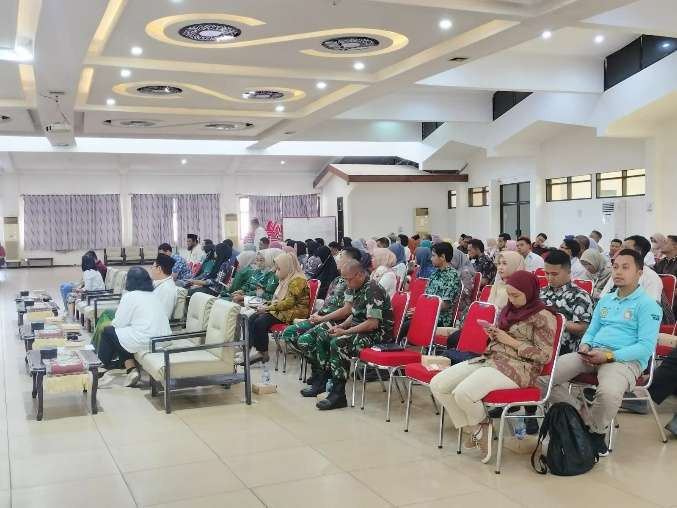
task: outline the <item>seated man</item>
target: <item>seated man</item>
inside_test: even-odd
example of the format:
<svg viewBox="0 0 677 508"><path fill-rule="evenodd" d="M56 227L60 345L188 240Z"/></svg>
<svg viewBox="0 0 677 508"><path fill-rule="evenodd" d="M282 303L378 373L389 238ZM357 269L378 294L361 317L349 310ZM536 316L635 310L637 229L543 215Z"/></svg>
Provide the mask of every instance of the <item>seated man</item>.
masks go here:
<svg viewBox="0 0 677 508"><path fill-rule="evenodd" d="M579 409L588 426L593 445L601 457L609 454L605 439L605 435L620 406L624 393L633 389L637 379L646 368L655 349L662 311L658 304L639 287L639 281L644 267L642 254L630 249L624 249L614 258L613 277L616 290L602 297L594 311L591 323L581 342L578 352L563 355L558 361L554 376L551 403L566 401ZM591 410L587 410L585 401L582 406L570 395L568 387L569 382L584 372L597 374L598 386Z"/></svg>
<svg viewBox="0 0 677 508"><path fill-rule="evenodd" d="M524 258L526 270L533 273L538 269L544 267L544 261L542 257L532 252L532 243L529 237L522 236L517 241L517 250Z"/></svg>
<svg viewBox="0 0 677 508"><path fill-rule="evenodd" d="M158 248L158 253L170 256L175 262L172 268L172 276L176 284L177 285L183 287L192 277L192 273L187 264L184 258L183 258L177 253L172 255L172 247L167 243L163 243Z"/></svg>
<svg viewBox="0 0 677 508"><path fill-rule="evenodd" d="M481 273L481 281L480 286L483 287L488 284L493 284L497 272L497 268L493 261L485 254L485 250L484 243L478 239L473 239L469 241L468 250L468 256L476 270L474 271Z"/></svg>
<svg viewBox="0 0 677 508"><path fill-rule="evenodd" d="M153 292L158 298L169 320L171 320L176 305L177 295L176 285L172 276L172 269L176 261L169 256L162 254L158 254L157 258L149 270L154 287Z"/></svg>
<svg viewBox="0 0 677 508"><path fill-rule="evenodd" d="M358 354L361 349L393 339L393 314L391 304L385 290L377 282L370 280L368 272L359 261L353 259L346 262L341 273L347 284L347 289L344 296L345 307L350 308L350 314L345 321L335 326L322 325L318 330L321 336L326 336L329 340L329 363L332 386L329 396L315 405L321 410L328 410L346 407L345 383L348 375L349 359ZM320 385L319 381L314 387Z"/></svg>
<svg viewBox="0 0 677 508"><path fill-rule="evenodd" d="M545 233L539 233L536 238L532 245L532 252L540 256L545 252L546 252L547 248L546 242L548 237Z"/></svg>

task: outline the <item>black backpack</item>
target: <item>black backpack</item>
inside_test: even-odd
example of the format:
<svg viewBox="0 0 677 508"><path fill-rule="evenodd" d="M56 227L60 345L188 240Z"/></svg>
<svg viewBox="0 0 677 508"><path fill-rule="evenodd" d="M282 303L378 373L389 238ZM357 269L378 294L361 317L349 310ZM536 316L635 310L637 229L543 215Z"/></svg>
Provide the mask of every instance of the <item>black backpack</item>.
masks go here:
<svg viewBox="0 0 677 508"><path fill-rule="evenodd" d="M584 423L577 410L571 404L560 402L552 405L547 412L540 429L538 443L531 457L531 465L539 474L545 474L549 471L553 474L561 476L570 476L579 475L591 470L598 460L598 455L591 442L590 436ZM549 442L545 456L541 453L543 440L549 435ZM538 467L535 461L538 455Z"/></svg>

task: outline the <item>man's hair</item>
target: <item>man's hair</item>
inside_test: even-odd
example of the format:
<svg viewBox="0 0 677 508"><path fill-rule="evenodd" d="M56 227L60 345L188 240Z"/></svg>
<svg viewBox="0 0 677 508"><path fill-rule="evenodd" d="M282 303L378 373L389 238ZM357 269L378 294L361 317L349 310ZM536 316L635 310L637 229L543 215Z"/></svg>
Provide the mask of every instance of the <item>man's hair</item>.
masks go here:
<svg viewBox="0 0 677 508"><path fill-rule="evenodd" d="M617 255L615 259L617 260L619 256L629 256L633 258L638 269L643 271L644 265L644 255L640 254L640 253L633 249L626 248L621 250Z"/></svg>
<svg viewBox="0 0 677 508"><path fill-rule="evenodd" d="M315 238L315 242L319 245L317 246L324 246L325 244L325 242L323 238L317 237L319 238Z"/></svg>
<svg viewBox="0 0 677 508"><path fill-rule="evenodd" d="M430 234L426 234L424 235L425 239L433 241L432 240L432 235Z"/></svg>
<svg viewBox="0 0 677 508"><path fill-rule="evenodd" d="M596 230L593 230L592 229L591 234L593 233L597 235L601 238L603 237L602 233L600 231Z"/></svg>
<svg viewBox="0 0 677 508"><path fill-rule="evenodd" d="M136 291L134 290L152 292L154 288L149 273L144 268L138 267L133 267L127 272L126 287L126 291Z"/></svg>
<svg viewBox="0 0 677 508"><path fill-rule="evenodd" d="M582 242L582 246L583 250L587 250L590 246L590 240L587 236L583 235L576 235L575 238L576 241L579 242L579 246Z"/></svg>
<svg viewBox="0 0 677 508"><path fill-rule="evenodd" d="M519 236L517 240L518 242L521 241L525 242L526 244L531 245L532 243L529 237L523 236Z"/></svg>
<svg viewBox="0 0 677 508"><path fill-rule="evenodd" d="M384 244L387 248L390 244L390 243L389 239L385 237L380 237L382 238L378 238L377 242Z"/></svg>
<svg viewBox="0 0 677 508"><path fill-rule="evenodd" d="M544 240L547 240L548 238L546 234L544 233L540 233L536 236L538 237L540 237L538 236L543 237Z"/></svg>
<svg viewBox="0 0 677 508"><path fill-rule="evenodd" d="M353 260L360 261L362 254L360 250L356 248L352 247L345 247L342 252L346 254L352 258Z"/></svg>
<svg viewBox="0 0 677 508"><path fill-rule="evenodd" d="M265 244L270 244L270 241L268 237L263 237L260 239L260 243L261 242Z"/></svg>
<svg viewBox="0 0 677 508"><path fill-rule="evenodd" d="M500 238L507 242L507 241L511 240L511 235L507 233L501 233L497 236Z"/></svg>
<svg viewBox="0 0 677 508"><path fill-rule="evenodd" d="M667 238L672 241L672 242L677 243L677 235L668 235Z"/></svg>
<svg viewBox="0 0 677 508"><path fill-rule="evenodd" d="M616 243L621 244L624 242L621 239L615 238L613 239L612 239L610 243Z"/></svg>
<svg viewBox="0 0 677 508"><path fill-rule="evenodd" d="M420 235L416 234L411 237L411 238L416 241L417 240L421 239L420 238Z"/></svg>
<svg viewBox="0 0 677 508"><path fill-rule="evenodd" d="M158 250L159 251L167 251L172 252L172 248L170 244L168 243L163 243L159 245Z"/></svg>
<svg viewBox="0 0 677 508"><path fill-rule="evenodd" d="M453 246L448 242L440 242L432 246L432 250L436 255L440 257L444 257L447 262L451 261L453 257Z"/></svg>
<svg viewBox="0 0 677 508"><path fill-rule="evenodd" d="M554 250L550 252L545 260L545 263L551 265L560 266L566 269L571 269L571 259L569 255L565 252L560 250Z"/></svg>
<svg viewBox="0 0 677 508"><path fill-rule="evenodd" d="M466 238L466 234L462 233L460 236L461 239L465 239Z"/></svg>
<svg viewBox="0 0 677 508"><path fill-rule="evenodd" d="M367 270L365 266L363 266L358 260L352 259L346 261L343 265L343 271L350 273L356 272L366 274Z"/></svg>
<svg viewBox="0 0 677 508"><path fill-rule="evenodd" d="M570 250L571 250L572 256L572 257L577 258L580 256L581 248L580 244L575 240L569 238L565 238L562 243Z"/></svg>
<svg viewBox="0 0 677 508"><path fill-rule="evenodd" d="M223 243L227 245L232 249L234 245L232 240L230 239L225 239Z"/></svg>
<svg viewBox="0 0 677 508"><path fill-rule="evenodd" d="M633 241L635 245L636 249L638 249L642 257L645 257L651 249L651 245L649 241L644 237L640 235L633 235L626 238L625 237L625 241Z"/></svg>
<svg viewBox="0 0 677 508"><path fill-rule="evenodd" d="M258 218L252 218L250 222L252 223L250 224L252 224L260 225Z"/></svg>
<svg viewBox="0 0 677 508"><path fill-rule="evenodd" d="M192 240L196 242L198 242L198 235L194 234L187 234L187 239Z"/></svg>
<svg viewBox="0 0 677 508"><path fill-rule="evenodd" d="M206 245L214 245L214 244L213 240L209 239L203 239L203 244Z"/></svg>
<svg viewBox="0 0 677 508"><path fill-rule="evenodd" d="M400 241L401 245L406 246L408 245L409 238L405 235L403 234L399 234L398 237Z"/></svg>
<svg viewBox="0 0 677 508"><path fill-rule="evenodd" d="M96 260L98 260L98 256L97 256L95 251L94 250L90 250L86 252L85 255L90 255Z"/></svg>
<svg viewBox="0 0 677 508"><path fill-rule="evenodd" d="M328 244L329 249L330 248L332 248L340 250L343 248L341 246L338 242L334 241L333 241Z"/></svg>
<svg viewBox="0 0 677 508"><path fill-rule="evenodd" d="M469 245L477 249L482 253L484 253L485 249L484 243L479 239L474 239L470 240Z"/></svg>
<svg viewBox="0 0 677 508"><path fill-rule="evenodd" d="M176 261L171 257L165 254L160 253L157 256L155 263L162 271L166 275L171 275L173 267Z"/></svg>

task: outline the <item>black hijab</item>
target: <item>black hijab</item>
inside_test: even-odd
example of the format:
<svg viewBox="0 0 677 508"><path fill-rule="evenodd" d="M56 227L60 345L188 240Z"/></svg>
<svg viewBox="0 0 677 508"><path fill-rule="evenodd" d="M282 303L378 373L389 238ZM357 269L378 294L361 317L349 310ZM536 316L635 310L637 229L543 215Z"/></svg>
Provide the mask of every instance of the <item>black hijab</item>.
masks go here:
<svg viewBox="0 0 677 508"><path fill-rule="evenodd" d="M318 245L314 240L310 239L305 242L307 247L308 255L309 257L316 256L317 256Z"/></svg>
<svg viewBox="0 0 677 508"><path fill-rule="evenodd" d="M232 256L232 248L227 242L222 242L215 246L216 261L210 273L207 277L209 279L216 279L219 271L222 264L228 261Z"/></svg>
<svg viewBox="0 0 677 508"><path fill-rule="evenodd" d="M325 246L322 246L317 249L316 254L322 262L313 278L319 279L321 283L317 298L321 299L325 299L330 285L339 275L339 272L334 257L332 256L329 248Z"/></svg>

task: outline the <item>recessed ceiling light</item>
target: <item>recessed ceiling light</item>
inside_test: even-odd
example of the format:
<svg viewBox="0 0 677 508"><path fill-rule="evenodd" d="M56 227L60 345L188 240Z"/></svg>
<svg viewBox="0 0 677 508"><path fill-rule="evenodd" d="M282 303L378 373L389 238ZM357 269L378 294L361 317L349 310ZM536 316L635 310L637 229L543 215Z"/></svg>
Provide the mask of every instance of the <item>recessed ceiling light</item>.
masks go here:
<svg viewBox="0 0 677 508"><path fill-rule="evenodd" d="M181 159L181 163L182 165L186 165L187 163L187 159Z"/></svg>
<svg viewBox="0 0 677 508"><path fill-rule="evenodd" d="M552 37L552 33L550 30L546 30L542 33L541 37L546 40L551 38Z"/></svg>
<svg viewBox="0 0 677 508"><path fill-rule="evenodd" d="M120 72L121 77L124 78L129 78L131 75L131 71L127 69L122 69Z"/></svg>
<svg viewBox="0 0 677 508"><path fill-rule="evenodd" d="M321 90L327 88L327 83L325 82L321 81L316 83L316 87Z"/></svg>
<svg viewBox="0 0 677 508"><path fill-rule="evenodd" d="M601 44L605 39L604 35L599 34L601 35L595 35L594 42L597 44Z"/></svg>
<svg viewBox="0 0 677 508"><path fill-rule="evenodd" d="M14 50L14 51L16 55L20 61L29 61L33 60L33 56L30 50L23 46L16 46Z"/></svg>
<svg viewBox="0 0 677 508"><path fill-rule="evenodd" d="M353 63L353 68L356 70L362 70L365 68L365 64L362 62L358 62L360 61Z"/></svg>
<svg viewBox="0 0 677 508"><path fill-rule="evenodd" d="M114 106L116 103L115 99L111 98L109 98L106 100L106 104L109 106Z"/></svg>
<svg viewBox="0 0 677 508"><path fill-rule="evenodd" d="M444 30L447 30L451 28L453 24L451 20L449 19L441 19L439 23L439 27Z"/></svg>
<svg viewBox="0 0 677 508"><path fill-rule="evenodd" d="M661 48L667 49L671 47L673 45L669 42L664 42L661 46L663 47Z"/></svg>
<svg viewBox="0 0 677 508"><path fill-rule="evenodd" d="M279 105L275 107L275 111L277 112L281 112L285 111L285 107L281 105Z"/></svg>
<svg viewBox="0 0 677 508"><path fill-rule="evenodd" d="M172 3L179 4L183 2L183 0L170 0L171 2Z"/></svg>
<svg viewBox="0 0 677 508"><path fill-rule="evenodd" d="M281 160L280 163L282 165L286 164L286 161L285 160Z"/></svg>
<svg viewBox="0 0 677 508"><path fill-rule="evenodd" d="M131 54L135 56L139 56L143 53L143 49L141 47L137 46L133 46L130 51L131 51Z"/></svg>

